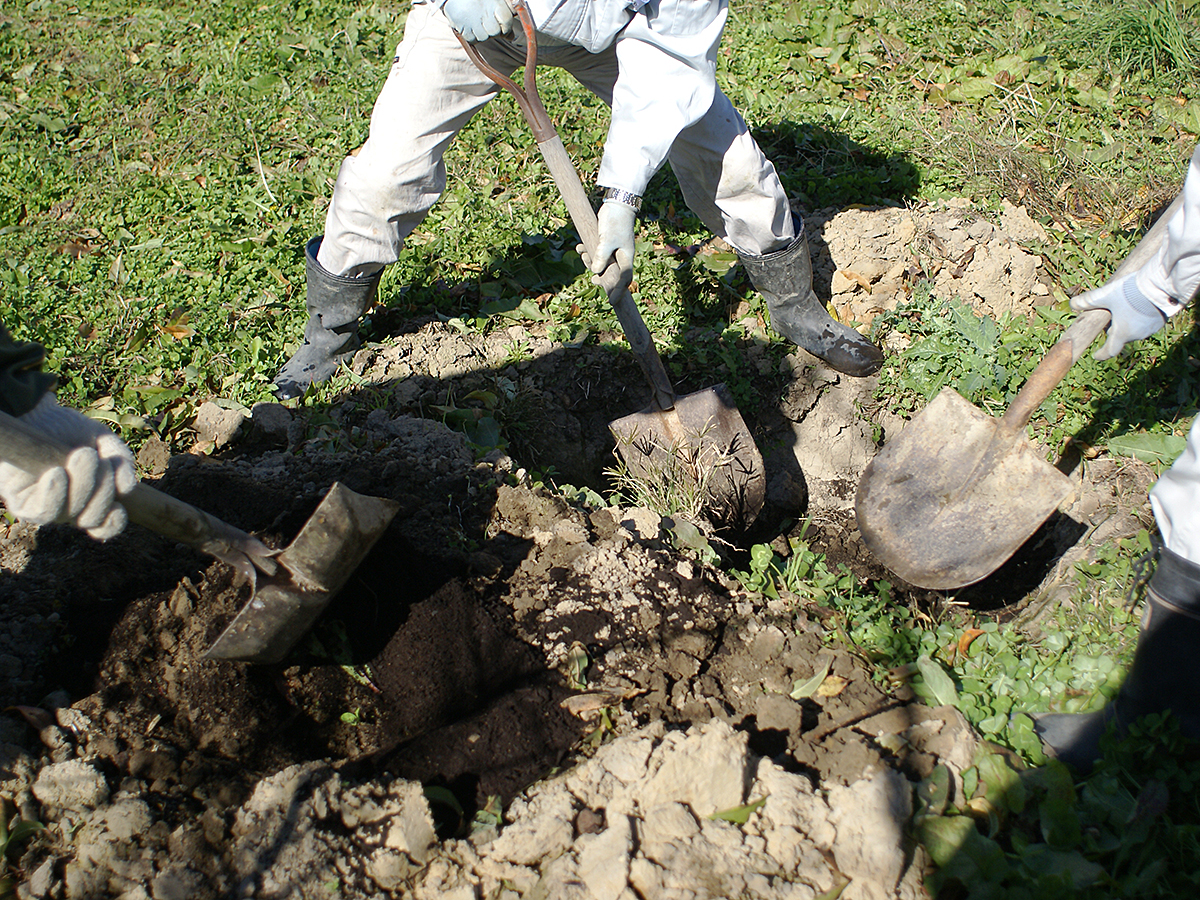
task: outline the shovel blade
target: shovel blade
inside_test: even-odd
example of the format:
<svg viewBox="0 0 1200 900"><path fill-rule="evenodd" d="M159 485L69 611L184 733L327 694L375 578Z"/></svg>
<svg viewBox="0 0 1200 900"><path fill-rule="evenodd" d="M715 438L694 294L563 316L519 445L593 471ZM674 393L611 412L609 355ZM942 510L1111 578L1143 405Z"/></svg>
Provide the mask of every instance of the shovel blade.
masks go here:
<svg viewBox="0 0 1200 900"><path fill-rule="evenodd" d="M765 499L765 472L762 457L725 384L677 397L673 409L664 411L655 405L609 423L619 453L633 477L648 482L682 482L684 489L702 491L705 511L713 523L734 528L748 528L760 513Z"/></svg>
<svg viewBox="0 0 1200 900"><path fill-rule="evenodd" d="M259 584L254 594L205 654L205 658L260 663L279 663L308 630L351 576L388 526L400 507L395 501L358 494L336 481L293 541L275 558L280 565L280 574Z"/></svg>
<svg viewBox="0 0 1200 900"><path fill-rule="evenodd" d="M867 466L856 494L856 517L864 542L880 562L912 585L941 591L965 587L989 575L1002 565L1073 491L1069 479L1038 455L1024 435L1004 431L999 420L986 415L948 387L936 396Z"/></svg>

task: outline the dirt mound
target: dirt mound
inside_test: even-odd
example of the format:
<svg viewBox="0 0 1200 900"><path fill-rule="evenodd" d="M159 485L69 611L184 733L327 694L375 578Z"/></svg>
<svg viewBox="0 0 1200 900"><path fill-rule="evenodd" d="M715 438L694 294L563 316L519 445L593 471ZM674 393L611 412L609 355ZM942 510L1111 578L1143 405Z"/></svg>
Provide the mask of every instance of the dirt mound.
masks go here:
<svg viewBox="0 0 1200 900"><path fill-rule="evenodd" d="M600 487L613 450L606 423L647 403L633 360L600 347L566 347L523 325L478 337L429 321L411 322L358 353L353 368L365 385L330 409L205 410L193 453L176 457L152 440L139 457L156 486L281 546L292 538L333 482L399 502L398 516L309 638L280 666L252 666L204 660L204 651L249 595L226 567L136 527L102 546L67 528L0 525L2 690L10 711L0 718L0 795L48 828L29 841L19 865L22 898L281 896L308 897L813 897L845 884L844 898L919 897L924 857L905 832L913 783L942 761L955 772L970 764L975 739L954 709L929 710L876 682L865 663L830 640L821 606L749 593L703 559L687 526L642 509L594 508L545 489L525 469L551 470L568 483ZM894 305L923 277L992 313L1025 312L1046 293L1036 257L1020 246L1034 224L1012 209L994 224L959 204L941 208L858 210L809 216L819 291L860 323ZM743 349L756 366L755 406L741 409L767 459L770 497L762 532L807 519L805 539L864 580L885 576L860 543L851 512L856 481L873 452L872 379L848 380L801 353L778 365L751 339ZM1052 564L1081 534L1068 523L1101 522L1106 495L1081 483L1079 517L1051 522L1039 540L1051 549L1031 577L1053 587ZM513 445L479 460L464 434L435 421L450 408L480 428L487 415L508 415ZM710 535L727 554L744 553L756 535ZM1016 602L1028 589L993 583L994 605ZM710 385L713 372L684 372L681 391ZM794 700L793 689L823 671L822 690ZM897 586L897 602L925 603L930 595Z"/></svg>

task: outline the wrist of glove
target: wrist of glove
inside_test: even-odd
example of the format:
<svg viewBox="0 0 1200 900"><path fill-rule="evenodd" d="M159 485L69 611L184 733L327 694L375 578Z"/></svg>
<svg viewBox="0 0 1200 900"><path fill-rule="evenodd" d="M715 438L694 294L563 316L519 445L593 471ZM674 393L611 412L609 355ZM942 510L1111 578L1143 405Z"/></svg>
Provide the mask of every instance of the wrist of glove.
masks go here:
<svg viewBox="0 0 1200 900"><path fill-rule="evenodd" d="M1110 311L1111 321L1107 330L1107 341L1093 355L1098 360L1106 360L1117 356L1126 343L1142 339L1159 331L1166 322L1166 315L1138 289L1135 274L1079 295L1070 301L1071 308L1077 311L1102 308Z"/></svg>
<svg viewBox="0 0 1200 900"><path fill-rule="evenodd" d="M595 274L602 274L614 258L622 269L627 270L632 268L635 251L634 227L637 211L632 205L616 200L605 200L601 206L598 216L598 241L594 257L584 249L580 248L580 254L588 268Z"/></svg>
<svg viewBox="0 0 1200 900"><path fill-rule="evenodd" d="M467 40L471 42L483 41L498 34L510 32L513 27L514 15L512 5L506 0L445 0L442 9L453 28Z"/></svg>
<svg viewBox="0 0 1200 900"><path fill-rule="evenodd" d="M50 468L36 477L15 466L0 461L0 499L15 517L38 524L68 523L80 528L96 539L105 540L121 532L127 523L127 516L118 499L133 490L137 483L132 453L120 438L104 426L73 410L59 406L52 395L46 394L35 408L21 417L22 421L72 449L62 466Z"/></svg>

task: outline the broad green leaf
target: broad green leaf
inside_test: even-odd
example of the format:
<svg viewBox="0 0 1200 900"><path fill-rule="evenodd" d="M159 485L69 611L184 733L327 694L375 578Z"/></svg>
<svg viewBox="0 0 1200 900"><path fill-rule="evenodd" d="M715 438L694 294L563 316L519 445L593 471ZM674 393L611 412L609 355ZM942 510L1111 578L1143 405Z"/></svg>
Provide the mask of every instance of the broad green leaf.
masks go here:
<svg viewBox="0 0 1200 900"><path fill-rule="evenodd" d="M928 814L939 815L943 812L948 801L951 783L950 771L945 765L937 764L929 776L917 785L917 797L923 803Z"/></svg>
<svg viewBox="0 0 1200 900"><path fill-rule="evenodd" d="M741 825L747 822L751 814L757 810L765 804L767 796L760 799L744 805L712 813L709 818L713 820L722 820Z"/></svg>
<svg viewBox="0 0 1200 900"><path fill-rule="evenodd" d="M789 696L795 700L811 697L825 680L832 664L832 656L826 658L824 665L817 668L813 676L804 682L796 681Z"/></svg>
<svg viewBox="0 0 1200 900"><path fill-rule="evenodd" d="M978 882L998 882L1008 873L1009 867L1000 846L978 832L973 819L967 816L937 816L924 819L918 827L919 837L935 864L941 868L944 876L957 878L968 886Z"/></svg>
<svg viewBox="0 0 1200 900"><path fill-rule="evenodd" d="M439 804L449 808L457 813L460 818L464 815L464 811L455 794L448 788L436 785L426 785L423 792L427 801L432 804Z"/></svg>
<svg viewBox="0 0 1200 900"><path fill-rule="evenodd" d="M981 757L976 766L985 788L985 797L996 810L1006 809L1019 813L1025 806L1025 789L1019 774L1009 764L1006 757L994 753Z"/></svg>
<svg viewBox="0 0 1200 900"><path fill-rule="evenodd" d="M958 695L957 690L951 677L939 663L927 656L922 656L917 661L918 668L933 698L941 705L956 705L958 701Z"/></svg>
<svg viewBox="0 0 1200 900"><path fill-rule="evenodd" d="M1182 453L1186 444L1186 435L1141 433L1122 435L1109 439L1107 446L1110 453L1126 456L1132 456L1146 463L1169 465Z"/></svg>
<svg viewBox="0 0 1200 900"><path fill-rule="evenodd" d="M266 73L252 79L247 82L251 89L257 92L268 92L281 83L281 77L274 73Z"/></svg>
<svg viewBox="0 0 1200 900"><path fill-rule="evenodd" d="M1052 849L1044 845L1037 844L1030 847L1020 856L1020 863L1034 874L1068 878L1076 890L1082 890L1099 881L1105 874L1104 867L1086 859L1080 852L1068 852Z"/></svg>
<svg viewBox="0 0 1200 900"><path fill-rule="evenodd" d="M1049 760L1046 766L1039 770L1037 780L1046 788L1046 794L1039 804L1039 818L1043 837L1051 848L1067 850L1077 846L1081 838L1082 830L1076 806L1077 800L1072 779L1064 764L1056 760Z"/></svg>
<svg viewBox="0 0 1200 900"><path fill-rule="evenodd" d="M979 100L991 94L997 90L997 85L991 77L968 77L963 79L957 84L948 86L945 95L947 100L953 102L966 102Z"/></svg>

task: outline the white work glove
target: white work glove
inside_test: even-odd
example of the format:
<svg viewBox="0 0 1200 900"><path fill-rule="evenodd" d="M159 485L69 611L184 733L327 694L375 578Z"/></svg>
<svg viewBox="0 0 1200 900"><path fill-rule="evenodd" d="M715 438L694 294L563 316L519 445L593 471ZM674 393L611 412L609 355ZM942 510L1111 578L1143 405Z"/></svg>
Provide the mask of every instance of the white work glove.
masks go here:
<svg viewBox="0 0 1200 900"><path fill-rule="evenodd" d="M514 17L513 9L508 0L446 0L443 6L443 11L453 28L470 42L484 41L493 36L502 33L507 33L512 30Z"/></svg>
<svg viewBox="0 0 1200 900"><path fill-rule="evenodd" d="M59 406L51 394L46 394L34 409L20 417L21 421L63 444L75 448L66 458L64 466L51 468L37 478L6 462L0 462L0 498L15 517L38 524L70 523L84 530L95 539L106 540L120 533L127 523L127 514L117 498L131 492L137 483L132 453L120 438L105 426L72 409Z"/></svg>
<svg viewBox="0 0 1200 900"><path fill-rule="evenodd" d="M1144 296L1137 286L1134 274L1071 298L1070 305L1076 311L1103 308L1109 311L1112 318L1107 330L1108 339L1104 345L1093 354L1096 360L1105 360L1115 357L1128 342L1142 339L1155 333L1163 327L1167 317L1154 303Z"/></svg>
<svg viewBox="0 0 1200 900"><path fill-rule="evenodd" d="M607 200L602 203L598 216L599 237L595 257L584 256L584 260L594 274L603 274L614 255L622 270L629 270L632 266L635 250L634 233L633 231L637 210L625 203L615 200Z"/></svg>

